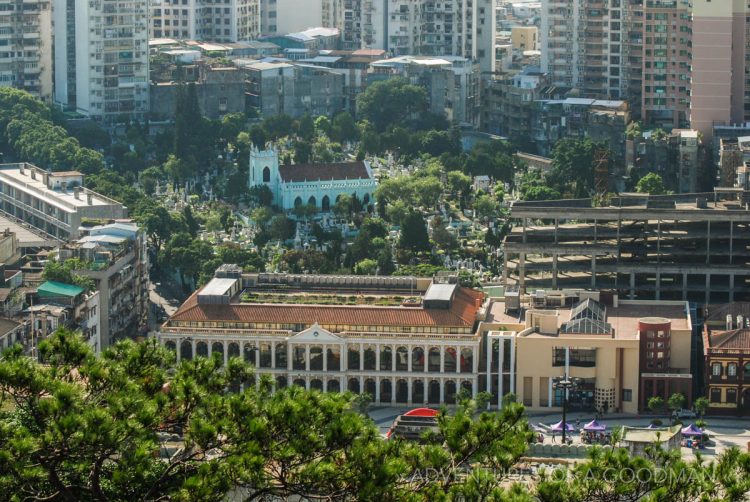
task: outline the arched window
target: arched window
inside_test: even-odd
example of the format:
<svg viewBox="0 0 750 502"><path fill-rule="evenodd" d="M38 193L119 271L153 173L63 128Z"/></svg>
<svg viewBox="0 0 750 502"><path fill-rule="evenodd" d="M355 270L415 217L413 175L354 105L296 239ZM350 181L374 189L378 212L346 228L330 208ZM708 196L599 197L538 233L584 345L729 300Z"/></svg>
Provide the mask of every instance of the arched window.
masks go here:
<svg viewBox="0 0 750 502"><path fill-rule="evenodd" d="M263 182L267 183L270 182L270 169L269 167L265 167L263 170L263 172L262 176Z"/></svg>
<svg viewBox="0 0 750 502"><path fill-rule="evenodd" d="M327 195L322 198L321 209L325 212L330 211L330 200L328 196Z"/></svg>
<svg viewBox="0 0 750 502"><path fill-rule="evenodd" d="M310 196L308 200L308 205L310 206L317 207L317 202L315 197L314 196Z"/></svg>
<svg viewBox="0 0 750 502"><path fill-rule="evenodd" d="M302 206L302 200L300 196L296 197L294 203L294 207L297 208L301 206Z"/></svg>
<svg viewBox="0 0 750 502"><path fill-rule="evenodd" d="M364 205L365 205L369 204L370 200L370 196L369 193L365 193L367 194L364 194L362 201Z"/></svg>

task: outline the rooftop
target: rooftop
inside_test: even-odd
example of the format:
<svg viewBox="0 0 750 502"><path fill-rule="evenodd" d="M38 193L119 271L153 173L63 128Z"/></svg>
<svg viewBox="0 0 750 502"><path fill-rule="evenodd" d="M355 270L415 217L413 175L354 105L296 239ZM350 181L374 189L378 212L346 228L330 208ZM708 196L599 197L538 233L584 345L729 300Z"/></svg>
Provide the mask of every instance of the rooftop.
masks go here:
<svg viewBox="0 0 750 502"><path fill-rule="evenodd" d="M20 248L54 246L60 241L55 237L47 234L38 229L32 227L26 223L11 216L0 214L0 229L8 229L16 235Z"/></svg>
<svg viewBox="0 0 750 502"><path fill-rule="evenodd" d="M75 171L57 172L50 173L44 170L29 164L0 164L0 178L5 183L12 185L21 191L30 192L45 198L46 202L68 211L90 206L103 206L120 205L120 203L90 190L80 187L82 193L76 194L76 187L70 186L63 189L61 185L52 189L44 180L45 175L55 177L79 177L81 185L83 181L83 175ZM90 204L88 198L89 194L91 197Z"/></svg>
<svg viewBox="0 0 750 502"><path fill-rule="evenodd" d="M56 296L75 297L83 293L85 290L79 286L53 281L47 281L38 287L37 291L40 296L47 297Z"/></svg>
<svg viewBox="0 0 750 502"><path fill-rule="evenodd" d="M318 180L368 179L372 177L371 173L365 162L358 161L356 162L324 163L318 164L305 164L285 165L279 166L279 172L283 181L290 182L300 182Z"/></svg>
<svg viewBox="0 0 750 502"><path fill-rule="evenodd" d="M295 291L270 293L254 288L249 288L226 304L199 303L198 296L206 293L204 287L189 298L167 322L167 327L173 322L230 321L253 323L341 325L347 329L351 326L393 326L400 327L423 326L464 327L472 328L484 297L483 293L459 286L448 309L426 309L422 303L397 303L395 294L368 295L363 297L364 304L347 305L340 302L333 304L315 304L325 296L335 296L339 290L333 287L326 293L315 293ZM289 301L282 303L274 303L272 295L276 295L275 300L285 296ZM386 300L392 300L392 305L382 304ZM298 303L291 305L293 299Z"/></svg>
<svg viewBox="0 0 750 502"><path fill-rule="evenodd" d="M622 441L626 442L649 443L653 443L658 441L662 442L667 441L674 437L676 434L680 433L681 427L679 424L670 428L656 429L652 429L632 427L625 426L623 429Z"/></svg>
<svg viewBox="0 0 750 502"><path fill-rule="evenodd" d="M598 318L594 315L587 315L571 320L571 315L575 312L575 308L567 307L554 308L528 309L517 312L506 312L504 301L494 301L490 307L487 317L487 322L502 324L524 324L526 320L526 313L530 310L554 313L558 313L559 324L562 331L566 323L570 325L571 321L576 322L567 333L563 332L556 335L544 334L531 334L530 337L569 336L613 333L615 339L638 339L638 321L650 317L662 317L672 322L672 330L685 330L690 328L689 324L688 315L682 302L637 301L620 301L617 307L607 305L604 318ZM595 327L597 326L602 329L583 329L577 332L577 329Z"/></svg>

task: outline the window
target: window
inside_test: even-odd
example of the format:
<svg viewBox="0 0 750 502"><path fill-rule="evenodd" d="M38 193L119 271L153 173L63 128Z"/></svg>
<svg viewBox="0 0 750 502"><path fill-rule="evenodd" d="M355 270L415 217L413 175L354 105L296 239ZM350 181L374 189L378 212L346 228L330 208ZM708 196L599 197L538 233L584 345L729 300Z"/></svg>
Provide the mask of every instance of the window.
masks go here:
<svg viewBox="0 0 750 502"><path fill-rule="evenodd" d="M721 389L719 388L711 388L710 393L710 402L713 403L720 403L721 401Z"/></svg>
<svg viewBox="0 0 750 502"><path fill-rule="evenodd" d="M569 365L573 367L594 367L596 364L596 349L585 349L569 348ZM565 348L555 347L553 350L553 367L565 366Z"/></svg>
<svg viewBox="0 0 750 502"><path fill-rule="evenodd" d="M622 401L625 402L631 402L632 400L632 389L622 389Z"/></svg>
<svg viewBox="0 0 750 502"><path fill-rule="evenodd" d="M734 363L729 363L727 366L727 376L732 377L736 377L737 373L737 365Z"/></svg>
<svg viewBox="0 0 750 502"><path fill-rule="evenodd" d="M717 362L712 364L712 376L721 376L722 374L722 366L721 364Z"/></svg>
<svg viewBox="0 0 750 502"><path fill-rule="evenodd" d="M726 390L726 401L727 403L736 404L737 402L737 389L731 388Z"/></svg>

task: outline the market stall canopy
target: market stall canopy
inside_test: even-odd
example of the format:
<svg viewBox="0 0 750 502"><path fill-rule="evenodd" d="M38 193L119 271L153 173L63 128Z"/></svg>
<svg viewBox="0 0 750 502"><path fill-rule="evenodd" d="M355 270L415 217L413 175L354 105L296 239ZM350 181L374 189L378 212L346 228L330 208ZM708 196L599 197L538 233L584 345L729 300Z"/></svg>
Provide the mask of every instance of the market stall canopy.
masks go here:
<svg viewBox="0 0 750 502"><path fill-rule="evenodd" d="M583 429L586 431L605 431L607 427L606 426L606 425L599 422L595 419L590 422L584 425Z"/></svg>
<svg viewBox="0 0 750 502"><path fill-rule="evenodd" d="M561 421L551 426L550 429L555 432L561 432L563 429L563 422ZM565 430L568 431L575 431L575 427L569 423L565 423Z"/></svg>
<svg viewBox="0 0 750 502"><path fill-rule="evenodd" d="M681 432L683 436L701 436L704 434L702 430L693 424L690 424L690 425L681 429Z"/></svg>

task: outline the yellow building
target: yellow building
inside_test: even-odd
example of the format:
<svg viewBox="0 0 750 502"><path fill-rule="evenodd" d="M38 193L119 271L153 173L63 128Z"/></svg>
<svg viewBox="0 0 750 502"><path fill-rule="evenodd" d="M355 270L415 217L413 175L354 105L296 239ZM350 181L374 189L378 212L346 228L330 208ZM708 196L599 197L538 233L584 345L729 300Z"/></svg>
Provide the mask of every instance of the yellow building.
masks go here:
<svg viewBox="0 0 750 502"><path fill-rule="evenodd" d="M539 50L539 38L538 27L534 26L516 26L511 28L511 42L514 49L520 51Z"/></svg>
<svg viewBox="0 0 750 502"><path fill-rule="evenodd" d="M515 393L519 401L531 410L560 409L562 405L563 391L554 387L554 379L566 375L577 382L577 388L569 393L569 409L615 411L634 414L645 408L648 398L658 394L666 400L673 392L683 392L689 399L692 387L692 376L690 369L691 323L686 302L650 301L620 301L616 297L600 298L599 292L544 292L540 291L507 308L515 300L507 294L504 302L493 303L488 318L499 323L505 317L504 329L488 332L488 340L497 340L486 364L497 372L497 361L504 360L503 373L511 378L489 377L498 380L499 394Z"/></svg>

